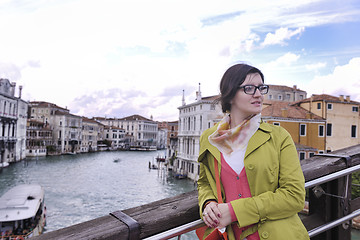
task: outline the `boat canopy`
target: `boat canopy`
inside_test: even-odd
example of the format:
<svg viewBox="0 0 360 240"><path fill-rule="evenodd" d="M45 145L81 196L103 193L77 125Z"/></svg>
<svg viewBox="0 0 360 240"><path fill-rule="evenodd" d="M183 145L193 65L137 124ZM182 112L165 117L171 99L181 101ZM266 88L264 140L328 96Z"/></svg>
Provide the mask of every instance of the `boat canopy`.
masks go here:
<svg viewBox="0 0 360 240"><path fill-rule="evenodd" d="M40 185L34 184L25 184L16 186L5 193L0 199L0 222L6 222L27 219L35 216L41 204L44 199L44 189Z"/></svg>

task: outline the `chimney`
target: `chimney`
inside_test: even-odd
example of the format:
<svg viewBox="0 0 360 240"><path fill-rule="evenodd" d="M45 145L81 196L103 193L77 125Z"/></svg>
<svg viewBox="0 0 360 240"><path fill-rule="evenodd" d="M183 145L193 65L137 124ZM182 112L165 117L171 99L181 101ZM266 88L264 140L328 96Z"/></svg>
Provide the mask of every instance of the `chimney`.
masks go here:
<svg viewBox="0 0 360 240"><path fill-rule="evenodd" d="M15 96L15 92L16 82L11 82L10 85L10 94L13 98Z"/></svg>
<svg viewBox="0 0 360 240"><path fill-rule="evenodd" d="M296 90L297 90L297 85L293 85L293 89Z"/></svg>
<svg viewBox="0 0 360 240"><path fill-rule="evenodd" d="M19 85L19 97L21 100L22 92L22 87L23 86Z"/></svg>
<svg viewBox="0 0 360 240"><path fill-rule="evenodd" d="M285 118L289 117L288 116L288 112L287 108L282 108L281 111L281 116Z"/></svg>
<svg viewBox="0 0 360 240"><path fill-rule="evenodd" d="M199 101L202 99L200 87L201 84L199 82L199 88L197 92L196 93L196 100Z"/></svg>
<svg viewBox="0 0 360 240"><path fill-rule="evenodd" d="M346 102L350 102L350 96L348 94L346 97Z"/></svg>
<svg viewBox="0 0 360 240"><path fill-rule="evenodd" d="M182 106L186 105L185 100L185 95L184 91L186 90L183 90L182 102Z"/></svg>
<svg viewBox="0 0 360 240"><path fill-rule="evenodd" d="M340 95L339 98L340 101L343 102L344 102L344 95Z"/></svg>

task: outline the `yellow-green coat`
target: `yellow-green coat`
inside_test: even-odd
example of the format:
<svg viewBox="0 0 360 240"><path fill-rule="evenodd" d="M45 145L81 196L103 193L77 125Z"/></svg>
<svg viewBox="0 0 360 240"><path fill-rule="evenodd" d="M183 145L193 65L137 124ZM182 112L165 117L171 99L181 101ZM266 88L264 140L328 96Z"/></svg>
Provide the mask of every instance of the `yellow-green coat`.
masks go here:
<svg viewBox="0 0 360 240"><path fill-rule="evenodd" d="M295 146L291 137L287 131L281 127L272 125L262 122L259 128L249 141L245 154L244 163L252 197L238 199L230 202L238 220L239 228L253 224L252 232L258 230L259 235L262 240L300 240L309 239L307 231L303 225L297 213L303 209L305 198L304 178ZM217 198L214 170L214 157L218 160L220 174L221 170L220 151L208 142L208 136L216 130L217 124L215 126L205 131L200 138L200 151L198 160L200 163L200 171L198 183L200 214L202 216L203 205L206 201ZM232 229L228 227L229 240L235 239ZM223 187L221 185L224 202L226 202ZM208 229L205 236L212 230Z"/></svg>

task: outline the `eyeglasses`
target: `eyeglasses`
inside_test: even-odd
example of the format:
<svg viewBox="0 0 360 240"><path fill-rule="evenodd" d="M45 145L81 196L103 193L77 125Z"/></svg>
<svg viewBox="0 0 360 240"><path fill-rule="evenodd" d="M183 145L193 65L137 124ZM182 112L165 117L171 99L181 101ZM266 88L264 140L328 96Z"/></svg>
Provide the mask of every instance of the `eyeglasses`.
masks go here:
<svg viewBox="0 0 360 240"><path fill-rule="evenodd" d="M269 86L267 85L261 85L257 86L253 85L242 85L244 86L239 86L238 89L242 89L243 87L245 95L246 94L253 95L254 95L257 89L258 89L261 95L267 94L269 89Z"/></svg>

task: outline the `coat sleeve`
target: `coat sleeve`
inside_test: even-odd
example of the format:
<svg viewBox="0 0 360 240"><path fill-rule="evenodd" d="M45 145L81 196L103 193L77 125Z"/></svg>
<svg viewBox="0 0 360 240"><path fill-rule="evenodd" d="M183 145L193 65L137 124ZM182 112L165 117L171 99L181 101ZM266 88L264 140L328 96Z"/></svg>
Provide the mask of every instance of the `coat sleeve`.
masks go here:
<svg viewBox="0 0 360 240"><path fill-rule="evenodd" d="M212 201L212 200L217 201L216 198L217 199L214 193L213 188L216 183L212 176L212 172L210 171L209 167L213 167L215 165L210 163L209 158L211 158L210 154L206 151L201 151L198 160L200 164L200 169L199 178L197 182L198 196L200 215L202 218L202 213L205 202ZM203 134L200 139L200 145L204 144L204 134Z"/></svg>
<svg viewBox="0 0 360 240"><path fill-rule="evenodd" d="M269 220L276 220L290 217L302 210L304 206L305 196L305 190L304 186L305 182L299 159L297 153L296 148L290 135L286 130L279 128L276 137L280 137L273 146L278 148L279 155L278 157L279 161L278 186L275 190L270 189L250 198L238 199L231 202L240 226L240 227L247 226L252 224ZM266 161L266 157L262 160Z"/></svg>

